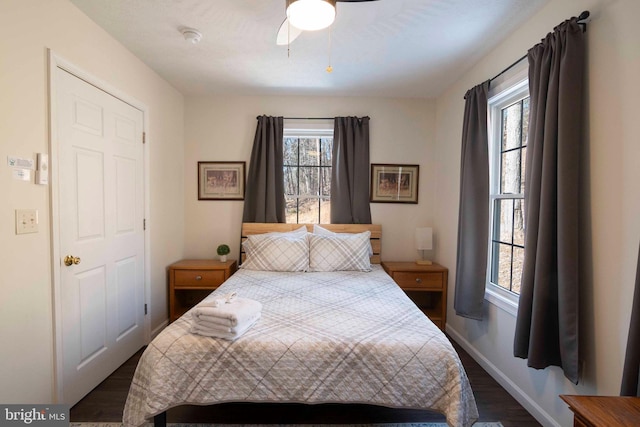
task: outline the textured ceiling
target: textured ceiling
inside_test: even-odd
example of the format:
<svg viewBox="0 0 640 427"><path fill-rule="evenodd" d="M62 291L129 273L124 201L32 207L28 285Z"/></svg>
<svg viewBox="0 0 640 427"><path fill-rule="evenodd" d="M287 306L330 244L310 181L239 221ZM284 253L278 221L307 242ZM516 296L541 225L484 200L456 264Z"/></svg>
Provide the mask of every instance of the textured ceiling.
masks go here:
<svg viewBox="0 0 640 427"><path fill-rule="evenodd" d="M161 76L186 95L223 94L246 94L326 95L404 97L433 97L438 95L476 62L544 5L549 0L384 0L360 3L338 3L336 21L329 29L303 33L288 47L275 44L277 31L285 16L285 0L70 0L79 8ZM204 36L196 46L186 42L180 32L183 27L196 27ZM332 74L325 71L330 62L333 68Z"/></svg>

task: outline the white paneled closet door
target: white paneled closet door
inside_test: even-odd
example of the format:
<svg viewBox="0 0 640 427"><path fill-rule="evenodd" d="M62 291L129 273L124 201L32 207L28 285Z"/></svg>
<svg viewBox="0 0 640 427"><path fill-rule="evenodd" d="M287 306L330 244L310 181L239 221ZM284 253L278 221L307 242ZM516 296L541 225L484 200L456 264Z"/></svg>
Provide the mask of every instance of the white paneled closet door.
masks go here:
<svg viewBox="0 0 640 427"><path fill-rule="evenodd" d="M59 314L62 351L62 390L63 403L75 404L145 344L144 321L144 191L143 112L60 68L56 68L55 86L56 121L58 152L58 193L53 196L57 199L60 261Z"/></svg>

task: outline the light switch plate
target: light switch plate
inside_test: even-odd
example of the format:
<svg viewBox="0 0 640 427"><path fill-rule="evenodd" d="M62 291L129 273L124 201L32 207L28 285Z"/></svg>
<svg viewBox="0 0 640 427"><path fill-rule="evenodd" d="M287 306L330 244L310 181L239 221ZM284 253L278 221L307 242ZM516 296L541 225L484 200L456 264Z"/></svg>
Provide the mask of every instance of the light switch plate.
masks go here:
<svg viewBox="0 0 640 427"><path fill-rule="evenodd" d="M20 209L15 211L16 213L16 234L38 233L38 211L35 209Z"/></svg>

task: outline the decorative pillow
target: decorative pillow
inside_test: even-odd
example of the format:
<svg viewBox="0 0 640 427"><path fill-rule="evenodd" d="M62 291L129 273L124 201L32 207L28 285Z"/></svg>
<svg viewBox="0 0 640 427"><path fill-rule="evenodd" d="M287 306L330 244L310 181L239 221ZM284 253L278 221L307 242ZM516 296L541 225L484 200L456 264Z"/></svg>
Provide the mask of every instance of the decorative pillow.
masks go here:
<svg viewBox="0 0 640 427"><path fill-rule="evenodd" d="M305 225L299 228L288 232L273 232L263 233L259 236L271 236L294 237L305 237L308 233ZM242 244L246 254L252 245L251 241L254 235L248 237Z"/></svg>
<svg viewBox="0 0 640 427"><path fill-rule="evenodd" d="M313 234L315 234L325 236L346 235L353 235L353 233L337 233L324 228L319 225L315 224L314 223L313 230ZM368 242L369 247L368 248L369 256L373 256L373 250L371 246L370 239Z"/></svg>
<svg viewBox="0 0 640 427"><path fill-rule="evenodd" d="M331 236L326 236L315 234L309 235L309 271L371 271L371 267L369 253L370 243L369 245L370 233L368 230L367 232L355 234L345 233L337 233Z"/></svg>
<svg viewBox="0 0 640 427"><path fill-rule="evenodd" d="M283 233L270 233L248 236L247 240L243 243L246 257L245 261L241 264L241 268L249 270L284 271L307 271L309 266L309 248L305 229L305 234L301 236L297 236L286 233L288 235L280 235Z"/></svg>

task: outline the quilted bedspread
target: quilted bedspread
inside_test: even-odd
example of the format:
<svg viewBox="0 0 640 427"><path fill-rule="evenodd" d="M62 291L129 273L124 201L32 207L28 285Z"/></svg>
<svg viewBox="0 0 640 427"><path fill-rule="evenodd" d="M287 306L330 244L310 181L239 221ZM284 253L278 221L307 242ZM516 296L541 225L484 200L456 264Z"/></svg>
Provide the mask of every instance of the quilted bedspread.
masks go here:
<svg viewBox="0 0 640 427"><path fill-rule="evenodd" d="M190 334L189 329L192 320L189 312L163 330L149 345L141 357L133 379L123 414L125 426L140 426L156 415L170 408L184 404L211 404L229 402L362 403L391 407L426 409L444 413L450 426L470 426L478 417L476 405L466 374L456 352L446 337L414 304L377 264L371 272L288 273L240 270L207 298L236 291L238 296L255 299L263 304L262 318L235 342Z"/></svg>

